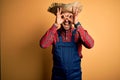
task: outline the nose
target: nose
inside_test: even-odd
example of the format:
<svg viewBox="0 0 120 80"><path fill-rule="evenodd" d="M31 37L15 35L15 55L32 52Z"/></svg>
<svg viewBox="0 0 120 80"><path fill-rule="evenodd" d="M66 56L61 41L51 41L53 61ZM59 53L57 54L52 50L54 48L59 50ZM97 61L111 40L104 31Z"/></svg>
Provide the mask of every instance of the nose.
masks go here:
<svg viewBox="0 0 120 80"><path fill-rule="evenodd" d="M68 22L70 20L66 19L65 18L65 22Z"/></svg>
<svg viewBox="0 0 120 80"><path fill-rule="evenodd" d="M68 19L70 18L66 16L64 19L66 21L70 20Z"/></svg>
<svg viewBox="0 0 120 80"><path fill-rule="evenodd" d="M69 19L69 15L67 15L66 14L65 19Z"/></svg>

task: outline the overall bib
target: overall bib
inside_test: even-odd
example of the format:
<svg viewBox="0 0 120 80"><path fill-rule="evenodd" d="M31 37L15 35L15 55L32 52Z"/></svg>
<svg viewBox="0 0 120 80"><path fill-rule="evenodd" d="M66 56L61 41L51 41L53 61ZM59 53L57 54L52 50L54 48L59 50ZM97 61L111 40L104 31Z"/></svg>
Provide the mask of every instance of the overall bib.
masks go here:
<svg viewBox="0 0 120 80"><path fill-rule="evenodd" d="M81 73L82 75L81 71L81 67L80 64L81 60L78 53L78 49L77 45L74 41L74 36L76 31L75 29L72 33L72 38L71 42L64 42L63 43L62 38L59 31L58 33L59 41L57 42L56 43L53 47L54 47L53 60L53 65L52 76L52 80L82 80Z"/></svg>

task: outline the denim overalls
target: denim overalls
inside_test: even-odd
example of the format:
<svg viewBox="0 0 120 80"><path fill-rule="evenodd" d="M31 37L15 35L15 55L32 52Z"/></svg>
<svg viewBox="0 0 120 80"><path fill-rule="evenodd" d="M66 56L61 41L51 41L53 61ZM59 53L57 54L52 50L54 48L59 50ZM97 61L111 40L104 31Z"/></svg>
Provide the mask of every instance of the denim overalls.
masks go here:
<svg viewBox="0 0 120 80"><path fill-rule="evenodd" d="M81 73L82 75L81 69L81 65L80 67L81 60L78 53L78 49L77 45L74 40L75 40L74 37L74 36L76 32L76 31L75 29L72 33L72 38L71 42L64 42L63 43L62 38L59 31L58 32L59 41L55 43L57 44L53 45L54 49L53 58L53 65L52 76L52 80L82 80L82 78Z"/></svg>

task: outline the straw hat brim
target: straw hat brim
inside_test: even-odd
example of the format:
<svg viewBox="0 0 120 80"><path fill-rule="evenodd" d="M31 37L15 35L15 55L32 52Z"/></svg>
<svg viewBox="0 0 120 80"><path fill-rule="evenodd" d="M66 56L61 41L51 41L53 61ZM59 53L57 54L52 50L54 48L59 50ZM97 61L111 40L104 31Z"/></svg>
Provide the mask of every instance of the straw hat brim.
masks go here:
<svg viewBox="0 0 120 80"><path fill-rule="evenodd" d="M72 7L78 8L78 12L81 12L82 8L82 5L78 2L75 2L67 4L61 3L52 3L50 7L49 5L48 12L52 13L56 15L57 11L58 10L56 9L61 7L62 8L62 12L72 12Z"/></svg>

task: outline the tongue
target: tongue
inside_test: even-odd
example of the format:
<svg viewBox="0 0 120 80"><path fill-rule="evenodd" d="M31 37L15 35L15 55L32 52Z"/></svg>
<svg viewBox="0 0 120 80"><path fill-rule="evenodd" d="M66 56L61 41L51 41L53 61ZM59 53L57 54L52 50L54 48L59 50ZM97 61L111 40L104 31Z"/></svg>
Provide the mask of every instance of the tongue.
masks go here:
<svg viewBox="0 0 120 80"><path fill-rule="evenodd" d="M71 22L69 20L65 20L64 23L65 25L69 25Z"/></svg>
<svg viewBox="0 0 120 80"><path fill-rule="evenodd" d="M70 23L66 22L65 21L65 25L68 25Z"/></svg>

